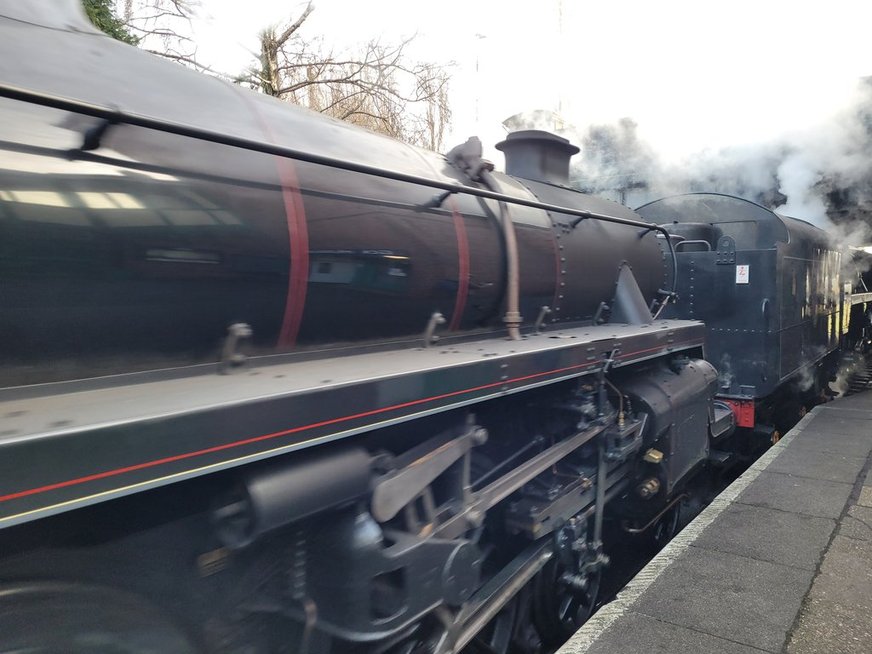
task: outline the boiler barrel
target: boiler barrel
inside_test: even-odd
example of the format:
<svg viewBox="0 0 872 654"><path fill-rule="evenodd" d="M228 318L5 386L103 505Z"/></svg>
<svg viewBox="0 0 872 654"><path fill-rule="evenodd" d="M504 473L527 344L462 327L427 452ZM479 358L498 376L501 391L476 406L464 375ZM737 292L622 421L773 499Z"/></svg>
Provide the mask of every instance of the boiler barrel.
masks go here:
<svg viewBox="0 0 872 654"><path fill-rule="evenodd" d="M266 354L349 342L398 341L417 343L434 311L444 314L448 333L501 329L506 299L506 253L498 203L456 193L434 204L435 189L337 169L122 123L103 126L97 117L0 98L0 387L217 361L230 325L251 325L251 354ZM16 58L3 83L48 95L179 125L191 125L212 133L462 186L477 186L443 157L264 96L227 85L97 34L42 28L29 22L0 19L0 51ZM553 321L590 320L612 297L621 262L630 264L648 302L662 282L654 233L639 236L637 229L586 220L567 231L567 217L527 208L512 208L520 260L520 310L529 329L544 304L553 307ZM501 176L512 195L583 208L593 204L609 215L637 216L625 208L564 189L549 190Z"/></svg>

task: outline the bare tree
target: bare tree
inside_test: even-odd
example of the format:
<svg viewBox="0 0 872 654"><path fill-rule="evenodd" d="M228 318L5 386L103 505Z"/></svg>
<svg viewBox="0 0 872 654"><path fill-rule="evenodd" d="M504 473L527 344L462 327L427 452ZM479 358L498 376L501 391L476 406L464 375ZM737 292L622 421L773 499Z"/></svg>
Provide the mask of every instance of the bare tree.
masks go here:
<svg viewBox="0 0 872 654"><path fill-rule="evenodd" d="M447 96L448 74L444 67L431 63L411 62L406 51L414 37L392 44L384 44L377 40L370 41L354 51L338 54L326 46L322 38L302 36L301 29L315 7L310 1L297 18L282 26L269 27L260 33L258 64L242 75L233 77L202 64L198 59L190 22L200 0L115 0L115 12L140 47L155 54L211 74L231 79L261 92L408 142L435 150L440 149L451 116Z"/></svg>
<svg viewBox="0 0 872 654"><path fill-rule="evenodd" d="M152 53L201 70L210 70L201 64L196 60L197 48L191 34L191 18L195 10L199 5L199 0L115 0L116 14L119 15L127 30L137 38L139 47Z"/></svg>
<svg viewBox="0 0 872 654"><path fill-rule="evenodd" d="M412 38L387 46L376 40L368 42L355 52L338 55L324 46L322 39L302 37L300 30L315 7L310 2L298 17L283 27L274 26L261 31L259 65L239 79L265 93L402 140L431 149L439 149L450 117L447 95L448 74L443 67L430 63L410 62L405 52Z"/></svg>

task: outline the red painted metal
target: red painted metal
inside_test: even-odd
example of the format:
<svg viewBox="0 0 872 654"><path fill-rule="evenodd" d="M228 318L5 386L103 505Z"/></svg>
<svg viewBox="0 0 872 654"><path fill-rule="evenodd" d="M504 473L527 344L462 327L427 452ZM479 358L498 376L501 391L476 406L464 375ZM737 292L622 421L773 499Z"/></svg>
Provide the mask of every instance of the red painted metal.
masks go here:
<svg viewBox="0 0 872 654"><path fill-rule="evenodd" d="M730 406L736 418L736 422L737 426L751 428L755 426L755 400L739 400L735 399L719 398Z"/></svg>

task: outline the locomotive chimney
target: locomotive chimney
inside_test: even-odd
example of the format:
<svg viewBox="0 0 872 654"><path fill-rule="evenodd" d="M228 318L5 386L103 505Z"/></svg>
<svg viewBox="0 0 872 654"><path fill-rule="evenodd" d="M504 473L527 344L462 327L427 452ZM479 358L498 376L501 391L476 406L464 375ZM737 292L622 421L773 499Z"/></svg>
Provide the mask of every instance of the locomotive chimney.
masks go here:
<svg viewBox="0 0 872 654"><path fill-rule="evenodd" d="M498 150L504 152L506 161L506 174L513 176L556 185L567 186L569 181L569 159L581 150L566 139L546 131L538 130L524 130L510 133L505 140L495 145Z"/></svg>

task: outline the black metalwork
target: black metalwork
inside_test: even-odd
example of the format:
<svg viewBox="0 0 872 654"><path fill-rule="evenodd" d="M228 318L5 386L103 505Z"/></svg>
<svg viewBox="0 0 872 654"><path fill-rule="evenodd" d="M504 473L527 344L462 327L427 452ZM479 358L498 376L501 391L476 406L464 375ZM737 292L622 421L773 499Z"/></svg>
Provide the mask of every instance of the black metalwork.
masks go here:
<svg viewBox="0 0 872 654"><path fill-rule="evenodd" d="M343 160L229 135L191 126L172 123L168 121L130 114L87 103L7 85L0 85L0 96L36 105L54 108L124 124L145 128L256 152L290 158L300 161L442 190L452 193L460 193L548 211L658 231L666 236L669 232L664 228L641 221L624 219L608 215L514 197L485 189L441 182L435 179L408 174L389 169L365 165Z"/></svg>
<svg viewBox="0 0 872 654"><path fill-rule="evenodd" d="M188 633L208 651L283 651L384 654L545 651L590 615L608 556L603 546L603 524L610 516L668 537L677 523L677 508L697 470L720 459L735 425L731 405L714 402L718 373L702 359L706 325L695 321L711 303L748 302L765 333L797 307L759 292L753 272L747 295L698 297L698 275L723 285L733 265L769 265L774 247L787 274L798 255L831 267L832 258L816 256L816 231L751 205L709 198L700 204L708 214L679 220L681 202L663 202L647 222L628 208L567 189L569 158L577 149L557 136L534 132L508 136L509 174L494 172L475 137L441 157L195 75L59 19L2 0L19 20L0 17L0 52L20 61L0 86L0 274L3 278L0 355L0 528L0 576L7 588L30 588L34 578L128 586L151 606L171 606L180 626L158 619L140 622L182 644ZM39 646L38 617L0 630L0 649ZM751 396L768 382L744 374L732 389ZM56 65L47 42L82 63L81 70ZM144 86L121 86L112 81L121 70ZM683 320L658 320L668 303ZM92 74L96 56L105 75Z"/></svg>

